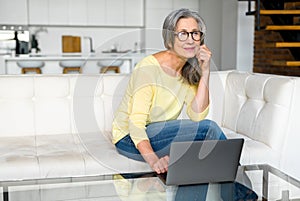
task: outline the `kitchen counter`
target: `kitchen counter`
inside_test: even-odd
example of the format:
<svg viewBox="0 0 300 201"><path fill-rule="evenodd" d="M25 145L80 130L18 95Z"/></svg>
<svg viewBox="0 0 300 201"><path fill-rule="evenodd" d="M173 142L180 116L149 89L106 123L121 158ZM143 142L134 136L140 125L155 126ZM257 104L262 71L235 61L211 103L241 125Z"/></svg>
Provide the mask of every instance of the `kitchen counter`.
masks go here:
<svg viewBox="0 0 300 201"><path fill-rule="evenodd" d="M43 61L47 64L42 68L43 73L52 74L61 73L62 69L59 65L59 61L72 60L82 60L86 62L82 67L83 73L99 73L99 66L97 66L97 62L101 60L125 60L121 68L121 73L130 73L138 61L147 55L144 53L136 53L128 52L126 53L93 53L89 54L75 53L51 54L32 54L16 56L4 56L2 57L4 65L4 69L1 70L2 74L20 74L20 69L15 62L20 61Z"/></svg>
<svg viewBox="0 0 300 201"><path fill-rule="evenodd" d="M39 60L43 59L52 60L60 60L71 59L75 58L82 59L96 60L100 58L125 58L140 57L140 56L145 54L141 53L133 53L129 52L125 53L115 53L111 52L113 53L92 53L88 54L78 53L72 53L52 54L30 54L15 56L10 56L8 55L4 56L6 60Z"/></svg>

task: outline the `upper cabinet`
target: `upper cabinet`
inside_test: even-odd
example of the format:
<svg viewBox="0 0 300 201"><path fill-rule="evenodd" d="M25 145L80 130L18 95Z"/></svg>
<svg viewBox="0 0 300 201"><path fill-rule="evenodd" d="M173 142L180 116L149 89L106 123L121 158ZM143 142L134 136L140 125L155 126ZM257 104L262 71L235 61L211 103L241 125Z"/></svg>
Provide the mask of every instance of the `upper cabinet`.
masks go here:
<svg viewBox="0 0 300 201"><path fill-rule="evenodd" d="M87 19L87 25L93 25L91 26L101 25L105 25L106 23L106 0L87 0L87 14L88 12Z"/></svg>
<svg viewBox="0 0 300 201"><path fill-rule="evenodd" d="M173 0L173 9L186 8L187 8L191 10L198 11L199 7L199 0L187 0L189 1L185 0L186 1L180 0Z"/></svg>
<svg viewBox="0 0 300 201"><path fill-rule="evenodd" d="M124 1L126 0L109 0L107 1L106 2L106 19L107 25L120 26L125 25L124 20L125 16L124 7Z"/></svg>
<svg viewBox="0 0 300 201"><path fill-rule="evenodd" d="M69 0L48 0L48 21L49 25L69 25ZM30 9L29 12L31 12Z"/></svg>
<svg viewBox="0 0 300 201"><path fill-rule="evenodd" d="M144 1L142 0L125 0L124 11L125 12L124 15L125 15L124 20L124 24L128 26L144 26Z"/></svg>
<svg viewBox="0 0 300 201"><path fill-rule="evenodd" d="M144 26L144 0L28 0L29 4L29 25L55 25L96 26L136 26L140 27Z"/></svg>
<svg viewBox="0 0 300 201"><path fill-rule="evenodd" d="M10 24L27 25L28 21L27 14L27 0L0 0L0 24Z"/></svg>
<svg viewBox="0 0 300 201"><path fill-rule="evenodd" d="M49 24L48 4L48 0L29 0L29 6L28 4L29 10L29 15L28 24L40 24L45 25Z"/></svg>
<svg viewBox="0 0 300 201"><path fill-rule="evenodd" d="M69 24L72 25L87 25L87 18L88 14L87 9L87 0L69 0L68 9L69 7L69 16L68 14Z"/></svg>

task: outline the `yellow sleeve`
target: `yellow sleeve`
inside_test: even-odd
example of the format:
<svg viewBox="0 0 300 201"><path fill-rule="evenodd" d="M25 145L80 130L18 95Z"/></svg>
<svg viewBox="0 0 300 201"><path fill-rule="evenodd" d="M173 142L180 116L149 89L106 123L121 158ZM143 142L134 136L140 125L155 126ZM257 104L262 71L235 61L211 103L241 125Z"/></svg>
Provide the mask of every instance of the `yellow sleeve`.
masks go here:
<svg viewBox="0 0 300 201"><path fill-rule="evenodd" d="M150 109L152 97L152 87L150 86L146 86L141 88L133 94L132 101L132 107L129 116L129 126L130 136L136 146L140 142L144 140L149 140L146 131L145 132Z"/></svg>
<svg viewBox="0 0 300 201"><path fill-rule="evenodd" d="M132 78L130 82L132 94L131 95L131 102L128 108L130 108L129 113L129 133L131 138L136 146L140 142L144 140L149 140L146 131L146 125L148 121L150 110L152 104L153 94L153 79L151 75L141 68L140 68L134 72Z"/></svg>

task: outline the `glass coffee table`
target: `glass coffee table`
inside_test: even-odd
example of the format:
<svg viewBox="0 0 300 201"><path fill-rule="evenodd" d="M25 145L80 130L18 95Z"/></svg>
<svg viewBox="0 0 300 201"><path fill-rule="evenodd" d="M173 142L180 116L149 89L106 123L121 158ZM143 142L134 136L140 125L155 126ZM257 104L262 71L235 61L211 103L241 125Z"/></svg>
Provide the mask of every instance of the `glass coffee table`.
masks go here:
<svg viewBox="0 0 300 201"><path fill-rule="evenodd" d="M0 201L67 201L92 201L96 200L103 201L130 201L134 200L169 201L174 200L177 187L173 186L167 186L153 173L137 173L131 174L80 177L73 178L43 179L35 180L13 181L1 182L0 191L3 195L0 199ZM237 178L237 182L241 183L256 192L260 200L289 201L300 201L300 182L278 170L268 165L247 165L239 167ZM218 192L218 184L212 184L208 191L214 192ZM214 200L220 196L213 196L209 194L207 200ZM244 176L246 172L247 177Z"/></svg>

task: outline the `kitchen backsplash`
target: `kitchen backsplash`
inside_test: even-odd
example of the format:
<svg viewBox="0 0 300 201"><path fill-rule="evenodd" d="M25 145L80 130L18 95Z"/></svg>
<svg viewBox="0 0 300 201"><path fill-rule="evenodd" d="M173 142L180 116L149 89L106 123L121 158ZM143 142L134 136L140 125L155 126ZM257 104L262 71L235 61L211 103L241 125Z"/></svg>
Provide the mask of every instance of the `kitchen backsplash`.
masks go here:
<svg viewBox="0 0 300 201"><path fill-rule="evenodd" d="M141 38L143 38L142 34L143 34L142 30L138 28L93 28L62 27L46 27L43 32L38 32L35 37L36 37L40 49L40 53L45 54L57 54L62 53L62 36L64 35L77 36L81 37L81 53L88 53L91 51L91 47L90 42L92 42L92 46L96 53L99 53L103 51L108 50L113 46L117 46L118 50L133 50L135 47L135 43L141 44ZM39 27L30 27L30 33L35 33ZM88 40L89 36L92 40Z"/></svg>

